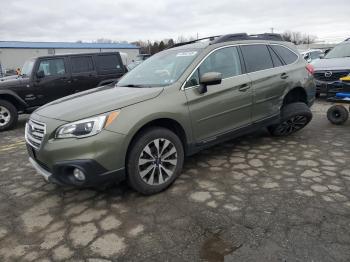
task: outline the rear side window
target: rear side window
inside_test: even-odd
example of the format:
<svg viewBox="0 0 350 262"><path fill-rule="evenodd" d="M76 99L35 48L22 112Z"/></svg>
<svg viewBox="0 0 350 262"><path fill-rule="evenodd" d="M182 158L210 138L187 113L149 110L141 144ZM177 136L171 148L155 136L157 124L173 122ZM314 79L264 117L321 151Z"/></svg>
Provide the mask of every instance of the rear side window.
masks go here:
<svg viewBox="0 0 350 262"><path fill-rule="evenodd" d="M271 47L283 60L286 64L290 64L294 62L298 59L298 56L293 52L287 48L279 45L271 45Z"/></svg>
<svg viewBox="0 0 350 262"><path fill-rule="evenodd" d="M123 70L123 66L119 58L116 54L109 54L107 55L97 55L97 63L99 71L105 71L116 70L121 71Z"/></svg>
<svg viewBox="0 0 350 262"><path fill-rule="evenodd" d="M72 57L71 60L72 69L72 73L77 73L90 72L94 70L94 67L92 57L88 56L82 56L80 57Z"/></svg>
<svg viewBox="0 0 350 262"><path fill-rule="evenodd" d="M247 45L241 46L241 48L248 73L267 69L275 67L273 65L273 64L269 51L266 45L260 44L258 45Z"/></svg>
<svg viewBox="0 0 350 262"><path fill-rule="evenodd" d="M275 68L276 67L283 66L283 63L282 62L275 52L276 51L274 51L270 48L269 47L270 54Z"/></svg>

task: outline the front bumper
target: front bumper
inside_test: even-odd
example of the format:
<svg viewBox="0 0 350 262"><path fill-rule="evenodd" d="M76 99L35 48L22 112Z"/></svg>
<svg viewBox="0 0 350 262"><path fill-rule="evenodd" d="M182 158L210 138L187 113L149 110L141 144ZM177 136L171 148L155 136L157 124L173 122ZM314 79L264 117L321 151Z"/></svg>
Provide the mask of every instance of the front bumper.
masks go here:
<svg viewBox="0 0 350 262"><path fill-rule="evenodd" d="M93 160L87 160L65 161L58 163L54 165L52 170L48 170L44 165L38 162L31 157L30 156L29 161L35 169L46 181L61 185L69 185L81 187L92 187L110 183L115 182L119 182L125 179L125 172L124 168L112 171L108 171L95 161ZM84 172L86 178L84 181L78 180L74 177L73 172L74 168L78 168Z"/></svg>

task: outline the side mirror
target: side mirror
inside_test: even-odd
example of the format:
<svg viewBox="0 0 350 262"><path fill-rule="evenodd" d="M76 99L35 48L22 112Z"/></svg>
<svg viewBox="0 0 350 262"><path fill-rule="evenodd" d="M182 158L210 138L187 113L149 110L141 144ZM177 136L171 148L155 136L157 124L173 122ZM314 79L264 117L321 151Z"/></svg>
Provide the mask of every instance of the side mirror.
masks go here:
<svg viewBox="0 0 350 262"><path fill-rule="evenodd" d="M222 74L217 72L207 72L200 76L200 81L199 79L200 85L199 93L206 93L207 91L207 86L210 85L217 85L221 83L222 81Z"/></svg>
<svg viewBox="0 0 350 262"><path fill-rule="evenodd" d="M44 71L40 70L42 71L38 71L36 74L37 78L40 79L45 77L45 75Z"/></svg>

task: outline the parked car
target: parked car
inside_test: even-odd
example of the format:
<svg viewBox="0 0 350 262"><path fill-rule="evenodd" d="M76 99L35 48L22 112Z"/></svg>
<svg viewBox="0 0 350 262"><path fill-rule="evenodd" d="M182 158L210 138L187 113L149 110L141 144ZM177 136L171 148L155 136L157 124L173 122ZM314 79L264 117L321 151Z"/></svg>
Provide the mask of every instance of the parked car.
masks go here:
<svg viewBox="0 0 350 262"><path fill-rule="evenodd" d="M222 35L211 41L192 41L161 52L153 56L125 75L118 83L116 87L102 87L58 100L42 107L32 114L26 126L26 138L30 161L37 171L49 181L63 185L90 186L126 179L133 188L143 194L154 194L167 188L181 172L185 157L215 144L266 126L273 136L283 136L291 134L305 127L313 117L309 108L315 100L315 86L312 74L312 67L301 57L293 44L282 41L281 36L268 34L249 36L245 34Z"/></svg>
<svg viewBox="0 0 350 262"><path fill-rule="evenodd" d="M318 49L309 49L311 50L303 51L302 50L301 54L305 60L309 63L310 63L315 60L322 58L324 56L324 52L322 50Z"/></svg>
<svg viewBox="0 0 350 262"><path fill-rule="evenodd" d="M337 86L342 86L340 78L350 75L350 39L349 39L341 43L336 46L326 54L324 58L313 62L314 70L315 70L314 75L316 83L317 89L317 95L324 93L326 93L329 88L337 90Z"/></svg>
<svg viewBox="0 0 350 262"><path fill-rule="evenodd" d="M0 132L4 130L10 129L15 126L18 118L18 114L25 113L30 113L40 106L57 99L72 94L115 82L127 71L118 52L112 52L110 53L97 53L66 55L48 56L35 58L25 62L20 76L5 77L0 79Z"/></svg>
<svg viewBox="0 0 350 262"><path fill-rule="evenodd" d="M133 69L144 61L148 59L150 56L151 58L151 54L140 54L138 55L137 55L136 59L131 62L133 63L128 64L127 67L128 71L132 70Z"/></svg>

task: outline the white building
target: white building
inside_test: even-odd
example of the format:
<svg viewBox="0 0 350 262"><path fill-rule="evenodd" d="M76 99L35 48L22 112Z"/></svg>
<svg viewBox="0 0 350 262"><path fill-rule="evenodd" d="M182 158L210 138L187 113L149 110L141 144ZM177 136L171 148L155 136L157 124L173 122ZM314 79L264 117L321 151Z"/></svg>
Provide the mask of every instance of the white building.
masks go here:
<svg viewBox="0 0 350 262"><path fill-rule="evenodd" d="M11 41L0 41L0 69L4 72L7 70L14 70L17 68L21 68L26 60L35 57L51 55L81 53L104 52L110 52L117 51L121 53L127 54L129 64L139 53L139 47L131 44L117 43L80 43L58 42L33 42Z"/></svg>

